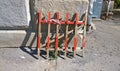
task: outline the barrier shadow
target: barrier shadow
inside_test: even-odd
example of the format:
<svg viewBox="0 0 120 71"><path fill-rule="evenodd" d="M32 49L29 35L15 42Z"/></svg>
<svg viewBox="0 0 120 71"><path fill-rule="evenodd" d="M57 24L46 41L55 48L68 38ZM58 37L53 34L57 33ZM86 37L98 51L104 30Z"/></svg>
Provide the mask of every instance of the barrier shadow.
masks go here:
<svg viewBox="0 0 120 71"><path fill-rule="evenodd" d="M21 46L20 47L21 50L29 54L36 59L38 58L33 54L36 54L37 50L36 49L32 49L32 47L36 39L37 35L37 28L36 30L37 26L37 23L36 25L37 21L37 11L34 10L35 4L35 0L29 0L29 7L31 19L29 23L29 28L25 30L26 32L26 34L23 41L22 42ZM34 37L31 39L30 38L32 36ZM28 46L28 42L30 42L29 44ZM31 40L31 42L29 41ZM33 34L34 34L35 35L33 35Z"/></svg>

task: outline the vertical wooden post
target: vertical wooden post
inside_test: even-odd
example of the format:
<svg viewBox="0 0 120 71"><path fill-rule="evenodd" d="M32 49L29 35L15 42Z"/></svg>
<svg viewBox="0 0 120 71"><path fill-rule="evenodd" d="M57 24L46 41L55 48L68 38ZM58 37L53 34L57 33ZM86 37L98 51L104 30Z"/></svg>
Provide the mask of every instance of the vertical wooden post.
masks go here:
<svg viewBox="0 0 120 71"><path fill-rule="evenodd" d="M76 20L75 25L75 29L74 42L74 56L73 54L74 58L76 56L76 52L77 42L77 30L78 18L78 13L76 13Z"/></svg>
<svg viewBox="0 0 120 71"><path fill-rule="evenodd" d="M48 30L47 43L47 60L49 58L49 54L50 42L50 18L51 16L49 11L48 16Z"/></svg>
<svg viewBox="0 0 120 71"><path fill-rule="evenodd" d="M68 13L66 13L66 29L65 42L64 46L65 48L65 53L64 54L66 60L66 56L68 44Z"/></svg>
<svg viewBox="0 0 120 71"><path fill-rule="evenodd" d="M83 33L82 46L82 58L84 55L84 49L86 46L86 32L87 20L87 15L88 17L87 12L88 14L87 9L85 15L84 20L84 24Z"/></svg>
<svg viewBox="0 0 120 71"><path fill-rule="evenodd" d="M40 42L41 36L40 38L41 26L41 19L42 13L41 10L38 14L38 18L37 31L37 54L39 59L40 53Z"/></svg>
<svg viewBox="0 0 120 71"><path fill-rule="evenodd" d="M56 35L55 48L55 57L57 57L58 51L58 32L59 32L58 28L59 26L57 22L56 25ZM56 15L56 19L59 20L59 12L57 12Z"/></svg>

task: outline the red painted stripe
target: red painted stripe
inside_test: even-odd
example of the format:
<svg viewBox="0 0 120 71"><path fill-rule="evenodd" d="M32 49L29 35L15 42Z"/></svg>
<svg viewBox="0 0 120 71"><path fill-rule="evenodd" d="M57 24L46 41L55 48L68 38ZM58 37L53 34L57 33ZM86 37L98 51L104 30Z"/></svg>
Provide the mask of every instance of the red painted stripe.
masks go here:
<svg viewBox="0 0 120 71"><path fill-rule="evenodd" d="M66 24L68 24L68 13L66 13Z"/></svg>
<svg viewBox="0 0 120 71"><path fill-rule="evenodd" d="M48 24L50 24L50 22L51 12L49 12L48 15Z"/></svg>
<svg viewBox="0 0 120 71"><path fill-rule="evenodd" d="M41 10L38 14L38 24L42 23L41 22L41 19L42 13Z"/></svg>
<svg viewBox="0 0 120 71"><path fill-rule="evenodd" d="M41 13L41 10L38 14L38 30L40 33L39 29L39 26L41 22L42 11ZM40 34L38 34L37 37L37 48L40 48Z"/></svg>
<svg viewBox="0 0 120 71"><path fill-rule="evenodd" d="M78 24L78 19L79 21L78 17L78 13L76 13L76 23L74 24Z"/></svg>
<svg viewBox="0 0 120 71"><path fill-rule="evenodd" d="M56 36L55 47L55 49L58 49L58 36Z"/></svg>
<svg viewBox="0 0 120 71"><path fill-rule="evenodd" d="M38 36L37 39L37 47L40 48L40 36Z"/></svg>
<svg viewBox="0 0 120 71"><path fill-rule="evenodd" d="M64 47L66 47L64 49L66 50L68 46L68 38L65 38L65 43Z"/></svg>
<svg viewBox="0 0 120 71"><path fill-rule="evenodd" d="M47 23L47 20L41 20L41 23Z"/></svg>
<svg viewBox="0 0 120 71"><path fill-rule="evenodd" d="M50 45L50 37L48 37L47 40L47 49L49 49Z"/></svg>
<svg viewBox="0 0 120 71"><path fill-rule="evenodd" d="M85 48L86 46L86 39L87 38L83 37L82 42L82 48Z"/></svg>
<svg viewBox="0 0 120 71"><path fill-rule="evenodd" d="M68 24L74 24L75 22L68 21Z"/></svg>
<svg viewBox="0 0 120 71"><path fill-rule="evenodd" d="M77 44L78 41L76 37L74 39L74 50L76 50Z"/></svg>

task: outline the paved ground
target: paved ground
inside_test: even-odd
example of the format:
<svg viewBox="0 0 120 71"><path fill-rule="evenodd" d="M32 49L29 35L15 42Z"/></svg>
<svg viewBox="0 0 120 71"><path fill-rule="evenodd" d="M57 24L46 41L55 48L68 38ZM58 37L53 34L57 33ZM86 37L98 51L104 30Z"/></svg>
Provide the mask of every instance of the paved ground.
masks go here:
<svg viewBox="0 0 120 71"><path fill-rule="evenodd" d="M85 55L83 58L78 56L75 58L67 58L67 60L65 60L59 57L56 61L48 61L42 58L42 56L38 61L34 55L32 55L31 50L27 49L29 48L24 49L18 48L0 48L0 71L120 71L120 20L113 19L115 20L105 21L95 21L94 23L96 24L97 30L91 33L88 33L87 36L87 47L85 50Z"/></svg>

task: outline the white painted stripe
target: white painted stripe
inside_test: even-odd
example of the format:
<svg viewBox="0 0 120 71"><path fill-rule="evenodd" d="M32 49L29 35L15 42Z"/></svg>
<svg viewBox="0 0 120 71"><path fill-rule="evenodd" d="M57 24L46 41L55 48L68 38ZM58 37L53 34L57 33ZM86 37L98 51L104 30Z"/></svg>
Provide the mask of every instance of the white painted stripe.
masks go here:
<svg viewBox="0 0 120 71"><path fill-rule="evenodd" d="M26 31L22 30L0 30L0 33L22 33L26 34Z"/></svg>
<svg viewBox="0 0 120 71"><path fill-rule="evenodd" d="M29 6L29 0L25 0L26 11L27 13L27 19L29 25L31 19Z"/></svg>

